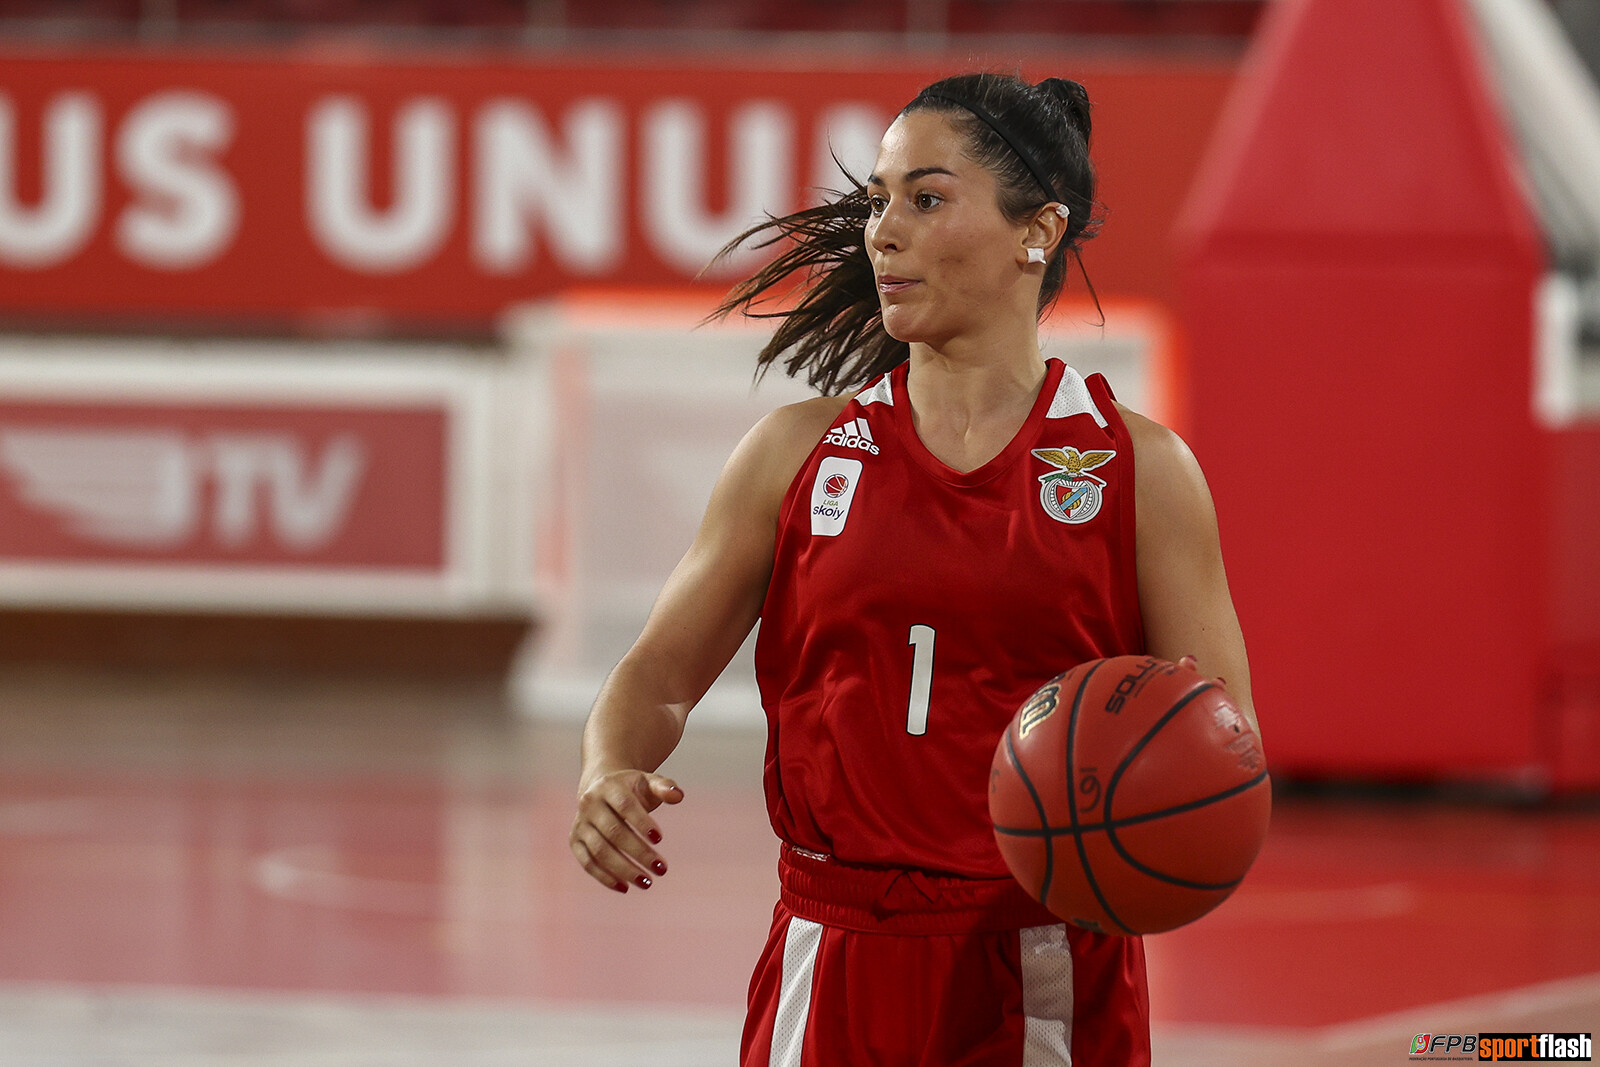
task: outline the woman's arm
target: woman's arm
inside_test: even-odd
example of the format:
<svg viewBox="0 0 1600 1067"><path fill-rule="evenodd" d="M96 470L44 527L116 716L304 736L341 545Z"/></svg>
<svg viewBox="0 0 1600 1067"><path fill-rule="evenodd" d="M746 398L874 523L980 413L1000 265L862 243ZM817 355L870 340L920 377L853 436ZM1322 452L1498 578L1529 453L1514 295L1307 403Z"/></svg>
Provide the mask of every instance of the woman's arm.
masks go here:
<svg viewBox="0 0 1600 1067"><path fill-rule="evenodd" d="M649 813L662 803L678 803L684 796L676 784L654 772L679 743L688 714L731 659L759 617L770 578L780 506L791 481L846 399L821 398L777 410L757 424L734 451L718 480L695 540L664 586L638 639L605 681L585 727L577 812L568 843L577 860L595 880L624 893L630 881L645 888L666 866L652 845L661 841L660 828Z"/></svg>
<svg viewBox="0 0 1600 1067"><path fill-rule="evenodd" d="M1149 654L1174 662L1193 656L1202 672L1223 681L1231 697L1260 735L1251 698L1249 670L1243 637L1227 583L1213 502L1201 469L1191 451L1174 431L1121 407L1135 451L1138 588Z"/></svg>

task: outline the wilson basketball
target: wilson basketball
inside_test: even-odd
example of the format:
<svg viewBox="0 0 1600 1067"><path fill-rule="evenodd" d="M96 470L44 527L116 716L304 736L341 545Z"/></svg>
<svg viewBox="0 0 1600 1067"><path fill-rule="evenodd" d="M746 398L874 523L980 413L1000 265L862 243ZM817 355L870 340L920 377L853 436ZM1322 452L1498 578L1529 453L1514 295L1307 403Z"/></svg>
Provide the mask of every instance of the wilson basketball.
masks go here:
<svg viewBox="0 0 1600 1067"><path fill-rule="evenodd" d="M1193 671L1150 656L1124 656L1087 662L1043 685L1020 709L999 741L991 769L989 804L999 848L1016 879L1055 915L1090 930L1127 935L1166 931L1195 920L1222 903L1240 883L1263 844L1270 815L1270 783L1258 737L1223 688Z"/></svg>

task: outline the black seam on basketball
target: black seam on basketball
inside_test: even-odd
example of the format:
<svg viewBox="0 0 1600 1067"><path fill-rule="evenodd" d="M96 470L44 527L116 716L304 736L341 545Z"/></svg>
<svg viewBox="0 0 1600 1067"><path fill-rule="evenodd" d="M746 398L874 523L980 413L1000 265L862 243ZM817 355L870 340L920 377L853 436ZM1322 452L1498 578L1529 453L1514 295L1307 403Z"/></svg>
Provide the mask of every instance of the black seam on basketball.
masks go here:
<svg viewBox="0 0 1600 1067"><path fill-rule="evenodd" d="M1111 920L1129 934L1136 934L1134 930L1122 921L1111 907L1094 876L1082 837L1082 829L1078 816L1075 754L1076 732L1083 696L1093 675L1103 664L1104 660L1097 662L1087 671L1074 696L1067 729L1066 765L1069 776L1067 787L1072 836L1085 877L1098 902Z"/></svg>
<svg viewBox="0 0 1600 1067"><path fill-rule="evenodd" d="M1106 817L1106 831L1109 842L1120 857L1133 868L1157 880L1191 889L1213 891L1230 889L1239 884L1239 880L1218 884L1197 882L1162 873L1143 864L1132 856L1119 840L1116 833L1116 821L1112 816L1112 806L1115 789L1123 774L1154 736L1190 703L1206 691L1217 688L1214 683L1204 682L1186 695L1164 714L1132 748L1114 772L1107 786L1104 810Z"/></svg>
<svg viewBox="0 0 1600 1067"><path fill-rule="evenodd" d="M1208 891L1229 890L1239 885L1243 878L1220 883L1204 883L1181 878L1154 869L1137 860L1117 838L1115 826L1108 826L1107 831L1108 838L1114 849L1128 865L1155 879L1185 888ZM1248 783L1217 795L1216 799L1220 800L1232 795L1237 795L1264 782L1268 776L1264 770Z"/></svg>
<svg viewBox="0 0 1600 1067"><path fill-rule="evenodd" d="M1185 813L1233 797L1259 785L1268 779L1268 772L1262 771L1248 781L1206 797L1139 815L1125 817L1106 822L1080 825L1080 832L1085 833L1120 829L1156 820L1171 815ZM1044 827L1038 830L996 826L996 831L1012 836L1039 836L1050 837L1072 833L1071 827Z"/></svg>
<svg viewBox="0 0 1600 1067"><path fill-rule="evenodd" d="M1012 738L1012 730L1008 727L1003 736L1008 757L1019 778L1027 789L1039 815L1041 827L1048 826L1048 815L1036 790L1015 753ZM1053 876L1053 843L1047 836L1045 840L1045 870L1039 897L1041 904L1046 901Z"/></svg>
<svg viewBox="0 0 1600 1067"><path fill-rule="evenodd" d="M1114 822L1112 809L1115 792L1120 779L1151 739L1184 708L1202 693L1215 687L1211 682L1204 682L1187 694L1164 713L1130 749L1121 762L1115 769L1107 783L1103 807L1104 820L1108 825Z"/></svg>
<svg viewBox="0 0 1600 1067"><path fill-rule="evenodd" d="M1209 891L1230 890L1240 884L1242 878L1220 883L1204 883L1181 878L1154 869L1137 860L1118 839L1115 826L1108 826L1107 835L1112 847L1126 863L1150 877L1171 884L1190 889ZM1218 800L1244 792L1266 780L1267 775L1264 770L1249 782L1217 795Z"/></svg>
<svg viewBox="0 0 1600 1067"><path fill-rule="evenodd" d="M1107 822L1111 821L1111 801L1120 778L1150 740L1184 708L1205 691L1216 688L1213 683L1205 682L1186 695L1169 709L1133 746L1115 770L1106 787L1106 801L1104 806Z"/></svg>
<svg viewBox="0 0 1600 1067"><path fill-rule="evenodd" d="M1219 891L1233 889L1241 883L1243 878L1221 883L1205 883L1191 881L1162 873L1144 865L1129 855L1116 839L1115 834L1111 833L1109 837L1114 848L1130 866L1152 878L1168 884L1199 891Z"/></svg>

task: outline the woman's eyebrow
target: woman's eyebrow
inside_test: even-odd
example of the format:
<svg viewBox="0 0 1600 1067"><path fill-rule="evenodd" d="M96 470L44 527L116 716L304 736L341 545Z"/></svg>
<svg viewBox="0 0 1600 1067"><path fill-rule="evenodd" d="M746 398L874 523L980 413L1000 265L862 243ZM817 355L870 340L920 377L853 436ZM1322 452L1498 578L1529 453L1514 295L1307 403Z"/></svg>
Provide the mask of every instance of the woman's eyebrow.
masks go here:
<svg viewBox="0 0 1600 1067"><path fill-rule="evenodd" d="M906 184L931 175L943 175L955 177L955 173L943 167L932 166L918 168L906 173L903 180ZM865 184L882 186L887 184L875 173L868 176Z"/></svg>

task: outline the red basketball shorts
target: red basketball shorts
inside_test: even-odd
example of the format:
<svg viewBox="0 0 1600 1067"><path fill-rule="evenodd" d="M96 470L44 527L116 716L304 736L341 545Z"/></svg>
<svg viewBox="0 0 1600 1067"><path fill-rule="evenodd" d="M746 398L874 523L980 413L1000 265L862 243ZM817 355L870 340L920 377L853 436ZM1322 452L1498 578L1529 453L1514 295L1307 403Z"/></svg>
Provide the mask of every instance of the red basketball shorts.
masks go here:
<svg viewBox="0 0 1600 1067"><path fill-rule="evenodd" d="M1009 880L990 883L814 860L786 848L780 865L783 893L766 946L752 980L742 1046L741 1067L1147 1067L1150 1062L1148 1002L1141 940L1096 934L1056 922Z"/></svg>

